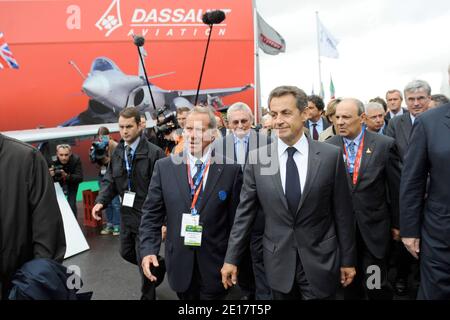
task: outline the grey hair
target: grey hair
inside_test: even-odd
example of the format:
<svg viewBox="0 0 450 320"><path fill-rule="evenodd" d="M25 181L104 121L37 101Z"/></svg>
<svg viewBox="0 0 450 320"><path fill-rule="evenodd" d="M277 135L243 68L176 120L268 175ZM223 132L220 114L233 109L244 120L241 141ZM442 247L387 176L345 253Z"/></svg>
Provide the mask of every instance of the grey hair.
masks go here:
<svg viewBox="0 0 450 320"><path fill-rule="evenodd" d="M227 120L230 121L231 114L236 111L243 111L247 113L250 117L251 122L253 122L253 115L251 110L249 106L246 104L242 102L236 102L229 107L227 111Z"/></svg>
<svg viewBox="0 0 450 320"><path fill-rule="evenodd" d="M415 92L422 89L428 94L426 95L431 95L431 88L429 84L426 81L422 80L413 80L406 85L404 89L405 96L406 96L406 92Z"/></svg>
<svg viewBox="0 0 450 320"><path fill-rule="evenodd" d="M189 112L187 115L187 117L192 114L196 113L207 114L209 118L209 123L208 128L211 129L216 129L217 127L217 123L214 112L212 110L210 107L196 106L194 106Z"/></svg>
<svg viewBox="0 0 450 320"><path fill-rule="evenodd" d="M400 96L401 100L403 100L403 95L401 91L397 89L391 89L393 90L388 90L386 93L386 100L388 95L389 94L398 93Z"/></svg>
<svg viewBox="0 0 450 320"><path fill-rule="evenodd" d="M343 102L352 102L357 106L358 116L360 116L364 113L365 109L364 104L359 100L355 98L343 98L336 106L336 107Z"/></svg>
<svg viewBox="0 0 450 320"><path fill-rule="evenodd" d="M364 108L365 113L368 113L368 111L376 109L381 109L384 113L384 108L380 103L376 102L370 102L366 104Z"/></svg>
<svg viewBox="0 0 450 320"><path fill-rule="evenodd" d="M271 115L268 113L264 115L261 119L261 123L264 124L267 120L271 118Z"/></svg>

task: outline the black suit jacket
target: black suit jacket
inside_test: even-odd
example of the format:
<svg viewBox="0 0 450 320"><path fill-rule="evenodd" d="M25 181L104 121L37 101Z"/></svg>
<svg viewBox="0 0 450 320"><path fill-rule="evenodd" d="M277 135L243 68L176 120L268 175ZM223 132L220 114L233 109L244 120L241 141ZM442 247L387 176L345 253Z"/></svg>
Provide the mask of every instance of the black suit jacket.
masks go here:
<svg viewBox="0 0 450 320"><path fill-rule="evenodd" d="M263 241L264 261L267 279L271 288L284 293L290 292L294 281L297 257L299 255L308 281L317 298L329 297L334 294L339 284L340 266L355 266L354 225L354 218L352 210L350 192L346 182L342 152L336 147L309 139L308 171L304 189L295 216L290 212L280 179L277 141L256 151L250 152L249 160L245 167L244 182L234 224L230 236L229 244L225 261L238 266L247 245L252 223L260 206L264 212L265 224Z"/></svg>
<svg viewBox="0 0 450 320"><path fill-rule="evenodd" d="M323 121L323 131L324 131L329 127L330 127L331 124L330 123L326 118L326 117L323 116L321 117ZM304 122L304 127L310 131L312 137L312 130L309 125L309 121L308 120Z"/></svg>
<svg viewBox="0 0 450 320"><path fill-rule="evenodd" d="M366 130L364 140L364 144L359 175L355 186L345 168L349 188L352 190L352 200L356 218L360 232L367 247L374 256L380 259L385 257L391 237L390 232L391 226L398 228L399 211L398 202L399 204L400 161L397 149L394 140L391 138L373 133ZM329 143L344 149L343 137L335 136L326 141Z"/></svg>
<svg viewBox="0 0 450 320"><path fill-rule="evenodd" d="M386 112L385 119L386 123L387 123L392 119L391 116L390 112L388 112L390 111ZM401 108L403 109L403 114L408 113L410 112L405 108Z"/></svg>
<svg viewBox="0 0 450 320"><path fill-rule="evenodd" d="M409 146L409 139L412 128L412 124L411 119L409 113L404 113L403 115L393 118L388 124L386 131L386 135L390 137L394 138L402 161L404 157Z"/></svg>
<svg viewBox="0 0 450 320"><path fill-rule="evenodd" d="M427 111L419 116L415 121L411 136L411 144L405 158L401 181L400 200L400 232L402 237L421 239L420 245L421 267L428 272L422 273L421 286L419 293L419 299L450 299L450 288L448 266L450 259L450 176L450 103L446 105ZM427 179L428 175L430 183L427 190Z"/></svg>
<svg viewBox="0 0 450 320"><path fill-rule="evenodd" d="M199 205L200 223L203 227L202 242L201 247L194 249L184 245L184 238L180 237L182 214L190 212L191 198L186 164L180 161L186 156L179 154L157 161L155 168L148 190L148 194L142 210L143 215L139 232L141 256L155 255L159 253L161 241L161 227L164 221L167 220L167 236L165 246L165 255L166 267L169 283L172 289L177 292L184 292L189 288L193 271L195 254L200 271L202 282L209 292L215 293L223 291L220 270L223 265L229 235L239 200L242 183L242 173L240 165L232 164L224 164L223 160L216 156L217 163L213 161L210 166L204 191L199 199ZM225 191L226 199L222 198Z"/></svg>

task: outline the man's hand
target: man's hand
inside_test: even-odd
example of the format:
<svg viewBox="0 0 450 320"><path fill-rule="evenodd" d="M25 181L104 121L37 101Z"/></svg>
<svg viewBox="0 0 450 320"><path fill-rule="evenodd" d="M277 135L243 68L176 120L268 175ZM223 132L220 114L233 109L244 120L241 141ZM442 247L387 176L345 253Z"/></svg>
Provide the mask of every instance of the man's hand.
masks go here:
<svg viewBox="0 0 450 320"><path fill-rule="evenodd" d="M420 238L402 238L402 241L405 246L410 253L417 259L419 258L418 253L419 255L420 249Z"/></svg>
<svg viewBox="0 0 450 320"><path fill-rule="evenodd" d="M237 284L237 277L238 271L237 266L232 264L226 263L225 262L221 270L222 280L223 285L225 289L227 289L232 286Z"/></svg>
<svg viewBox="0 0 450 320"><path fill-rule="evenodd" d="M53 176L54 178L55 173L54 168L53 166L49 168L49 172L52 178Z"/></svg>
<svg viewBox="0 0 450 320"><path fill-rule="evenodd" d="M156 255L148 255L143 258L141 265L142 268L145 276L152 282L157 281L157 278L151 273L150 268L152 265L156 267L160 266L159 265L158 260Z"/></svg>
<svg viewBox="0 0 450 320"><path fill-rule="evenodd" d="M162 240L163 241L165 241L167 234L167 227L163 225L161 228Z"/></svg>
<svg viewBox="0 0 450 320"><path fill-rule="evenodd" d="M392 237L394 241L400 241L401 239L400 234L400 230L395 228L392 228L391 231Z"/></svg>
<svg viewBox="0 0 450 320"><path fill-rule="evenodd" d="M103 204L99 203L98 203L93 207L92 212L92 217L96 220L98 221L101 220L101 216L98 215L101 211L103 208Z"/></svg>
<svg viewBox="0 0 450 320"><path fill-rule="evenodd" d="M341 283L343 287L347 287L350 283L351 284L356 274L356 271L354 267L341 267Z"/></svg>

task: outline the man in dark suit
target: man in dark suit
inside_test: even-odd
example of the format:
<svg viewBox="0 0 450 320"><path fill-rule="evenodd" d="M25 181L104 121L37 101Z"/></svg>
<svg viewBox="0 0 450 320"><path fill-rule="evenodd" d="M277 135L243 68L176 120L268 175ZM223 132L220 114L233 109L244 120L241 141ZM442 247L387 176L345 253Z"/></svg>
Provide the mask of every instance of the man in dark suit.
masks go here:
<svg viewBox="0 0 450 320"><path fill-rule="evenodd" d="M218 142L218 145L223 146L227 158L233 159L244 168L248 155L249 151L255 150L269 142L269 137L256 131L251 128L253 121L253 115L249 106L241 102L237 102L228 108L227 113L227 117L230 133L225 138ZM271 300L271 291L267 281L264 269L262 241L264 230L264 214L262 210L259 210L253 225L251 236L250 246L246 252L240 266L239 281L239 285L243 294L242 299Z"/></svg>
<svg viewBox="0 0 450 320"><path fill-rule="evenodd" d="M269 106L278 138L272 144L249 153L248 162L245 167L244 182L239 205L230 238L225 262L221 272L223 284L225 288L237 283L237 269L248 242L252 224L259 207L264 211L265 225L263 241L264 263L267 277L274 299L320 299L333 298L340 281L345 286L351 283L355 274L354 220L352 210L350 192L346 181L344 164L341 151L336 147L314 141L304 135L302 118L307 104L306 94L297 87L283 86L272 90L269 99Z"/></svg>
<svg viewBox="0 0 450 320"><path fill-rule="evenodd" d="M184 132L186 146L183 153L158 161L148 189L148 193L143 209L143 215L140 228L141 254L143 256L142 267L146 276L152 281L157 281L151 267L158 266L157 255L160 249L161 239L161 227L165 220L167 224L167 236L165 246L165 256L168 279L171 287L181 300L214 299L224 299L226 292L222 285L219 271L224 261L229 236L239 198L242 182L242 172L240 166L216 153L211 146L217 130L214 113L207 107L194 107L187 116Z"/></svg>
<svg viewBox="0 0 450 320"><path fill-rule="evenodd" d="M320 133L327 129L331 125L328 121L323 115L323 113L325 106L323 100L320 96L314 95L310 95L308 98L308 103L305 115L308 120L305 123L305 128L309 130L311 136L314 140L318 140Z"/></svg>
<svg viewBox="0 0 450 320"><path fill-rule="evenodd" d="M420 276L421 281L417 299L450 300L450 196L450 167L448 163L450 156L450 151L448 138L450 134L450 103L432 110L428 111L416 119L411 136L411 144L405 157L400 193L400 232L403 242L408 250L417 260L420 254ZM427 177L430 177L427 189Z"/></svg>
<svg viewBox="0 0 450 320"><path fill-rule="evenodd" d="M385 112L383 107L380 103L376 102L368 102L364 107L364 122L368 130L375 133L379 134L384 135L385 133L387 122L384 117L385 116Z"/></svg>
<svg viewBox="0 0 450 320"><path fill-rule="evenodd" d="M427 82L420 80L415 80L405 85L404 93L406 102L409 112L403 114L394 118L390 121L386 130L386 135L395 139L402 161L410 145L410 135L415 118L427 110L431 99L431 88ZM412 266L415 262L401 243L399 233L394 235L394 257L396 257L397 274L394 283L394 289L398 295L404 295L408 294L408 279Z"/></svg>
<svg viewBox="0 0 450 320"><path fill-rule="evenodd" d="M403 96L400 90L394 89L392 90L388 90L386 94L386 99L388 111L386 112L385 119L387 123L392 119L397 116L400 116L409 111L401 106L403 100Z"/></svg>
<svg viewBox="0 0 450 320"><path fill-rule="evenodd" d="M142 214L141 208L145 199L153 170L156 161L164 157L162 149L142 138L140 124L141 118L138 110L134 106L121 110L118 121L121 140L113 152L105 175L101 183L101 189L91 213L95 219L100 220L99 213L118 195L122 197L121 214L120 241L120 253L125 260L136 265L140 265L139 237L138 232ZM139 266L139 271L142 279L141 300L152 300L156 299L154 284L147 280Z"/></svg>
<svg viewBox="0 0 450 320"><path fill-rule="evenodd" d="M364 106L362 102L356 99L344 99L336 106L336 123L338 135L326 141L339 147L344 151L348 184L352 191L352 199L356 220L356 243L358 260L357 275L354 282L345 289L345 299L362 299L366 293L369 299L392 299L392 294L387 281L387 263L386 259L391 237L391 228L398 230L398 212L400 173L400 160L394 139L368 131L362 124L364 117ZM370 279L375 269L371 269L372 265L378 267L376 274L379 285L369 286Z"/></svg>

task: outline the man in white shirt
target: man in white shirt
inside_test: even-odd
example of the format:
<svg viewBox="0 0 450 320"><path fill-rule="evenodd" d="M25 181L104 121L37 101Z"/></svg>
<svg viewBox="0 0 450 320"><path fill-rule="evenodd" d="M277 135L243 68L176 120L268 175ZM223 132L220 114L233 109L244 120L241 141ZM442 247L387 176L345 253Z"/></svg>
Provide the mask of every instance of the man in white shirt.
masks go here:
<svg viewBox="0 0 450 320"><path fill-rule="evenodd" d="M283 86L272 90L269 99L269 106L275 130L279 138L271 144L251 152L244 171L245 178L240 201L230 238L225 263L222 269L222 282L226 288L237 283L237 269L248 241L253 221L260 207L264 212L265 224L263 246L266 275L273 294L273 298L278 300L293 299L329 299L334 297L339 281L344 287L351 283L355 274L354 219L352 211L350 193L346 180L342 152L336 147L317 142L305 136L303 132L303 114L307 105L307 97L303 90L290 86Z"/></svg>

